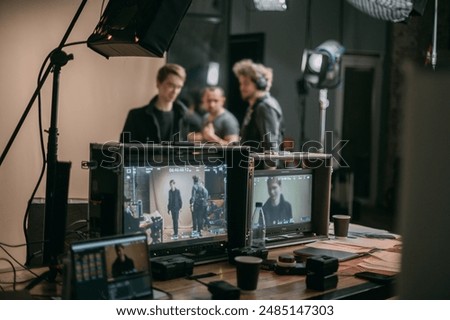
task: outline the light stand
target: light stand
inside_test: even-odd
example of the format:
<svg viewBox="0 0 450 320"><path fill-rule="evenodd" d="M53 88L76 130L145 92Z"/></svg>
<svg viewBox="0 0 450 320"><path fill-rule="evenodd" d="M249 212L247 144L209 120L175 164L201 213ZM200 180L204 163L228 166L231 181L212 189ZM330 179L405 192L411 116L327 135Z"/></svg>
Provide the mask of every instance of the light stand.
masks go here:
<svg viewBox="0 0 450 320"><path fill-rule="evenodd" d="M49 265L49 270L45 272L37 278L30 282L25 288L29 290L42 281L47 280L53 282L55 279L58 271L57 264L57 255L64 250L65 225L67 210L67 192L70 167L70 163L58 162L57 149L58 132L57 125L58 108L59 86L61 67L67 64L68 61L73 59L73 55L68 55L62 51L70 34L87 2L87 0L83 0L71 22L58 47L53 52L51 56L51 61L37 87L18 125L11 138L7 148L4 152L5 156L41 89L47 78L48 74L52 71L53 75L52 100L50 126L48 132L47 156L46 165L47 172L46 179L46 186L44 226L43 263ZM54 228L57 223L59 228Z"/></svg>
<svg viewBox="0 0 450 320"><path fill-rule="evenodd" d="M320 147L319 152L324 154L325 146L325 138L326 110L329 106L329 101L327 97L328 89L336 87L340 82L340 66L341 56L345 50L339 43L333 40L328 40L313 50L305 50L303 54L302 65L303 78L306 83L312 87L320 89L319 94L320 120Z"/></svg>
<svg viewBox="0 0 450 320"><path fill-rule="evenodd" d="M51 272L53 267L57 265L57 255L64 251L65 226L67 211L67 192L70 167L70 163L59 162L57 154L58 140L57 118L58 114L59 83L60 77L61 67L67 64L68 61L73 59L73 55L69 55L61 50L56 50L51 57L51 62L53 66L53 79L52 96L51 117L50 126L48 131L47 158L46 193L45 199L43 259L43 264L49 264ZM56 272L51 273L56 277Z"/></svg>
<svg viewBox="0 0 450 320"><path fill-rule="evenodd" d="M324 153L325 147L325 135L326 113L326 109L327 109L329 105L329 101L327 97L328 89L320 89L319 94L320 119L320 146L321 146L319 150L320 153Z"/></svg>

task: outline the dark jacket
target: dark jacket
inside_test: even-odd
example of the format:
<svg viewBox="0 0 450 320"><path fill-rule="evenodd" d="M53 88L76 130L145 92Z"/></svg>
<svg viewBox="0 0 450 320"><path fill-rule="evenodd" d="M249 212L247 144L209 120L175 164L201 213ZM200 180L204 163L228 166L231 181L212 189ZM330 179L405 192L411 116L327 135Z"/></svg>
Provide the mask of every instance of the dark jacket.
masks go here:
<svg viewBox="0 0 450 320"><path fill-rule="evenodd" d="M115 260L112 266L112 273L113 277L117 277L123 275L131 273L136 272L135 267L133 260L126 256L125 255L125 259L123 262L118 258Z"/></svg>
<svg viewBox="0 0 450 320"><path fill-rule="evenodd" d="M148 142L161 143L161 136L159 124L154 113L157 96L155 96L148 105L130 110L127 117L123 130L120 137L120 142L126 143L135 142L146 143ZM171 137L172 135L172 141L182 141L186 140L189 130L188 111L184 104L178 100L174 102L173 107L174 116Z"/></svg>
<svg viewBox="0 0 450 320"><path fill-rule="evenodd" d="M181 209L182 205L182 200L179 188L174 190L170 189L169 191L168 210L173 211L178 211Z"/></svg>
<svg viewBox="0 0 450 320"><path fill-rule="evenodd" d="M279 104L270 94L267 94L256 101L254 105L249 107L241 129L241 144L251 146L256 151L260 152L264 150L264 141L268 141L270 133L270 141L274 150L278 150L279 147L283 139L284 131L283 117L282 110Z"/></svg>
<svg viewBox="0 0 450 320"><path fill-rule="evenodd" d="M190 204L194 206L194 208L199 207L206 207L208 204L208 191L205 187L198 184L194 184L194 185L191 192Z"/></svg>
<svg viewBox="0 0 450 320"><path fill-rule="evenodd" d="M262 208L264 213L266 225L270 226L278 224L284 224L292 222L291 219L293 218L292 213L292 207L290 203L284 199L283 193L280 197L280 203L276 206L272 206L270 198L266 201Z"/></svg>

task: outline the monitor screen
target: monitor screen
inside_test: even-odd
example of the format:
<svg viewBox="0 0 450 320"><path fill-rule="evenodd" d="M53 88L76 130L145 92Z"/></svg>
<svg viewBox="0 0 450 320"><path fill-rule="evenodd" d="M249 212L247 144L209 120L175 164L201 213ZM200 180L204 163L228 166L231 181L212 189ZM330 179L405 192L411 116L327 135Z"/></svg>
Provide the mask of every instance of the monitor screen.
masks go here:
<svg viewBox="0 0 450 320"><path fill-rule="evenodd" d="M123 235L79 242L71 244L71 292L70 299L77 299L90 300L99 299L121 299L152 298L153 293L152 286L152 279L148 254L147 237L145 233L139 233L130 235Z"/></svg>
<svg viewBox="0 0 450 320"><path fill-rule="evenodd" d="M199 239L204 240L210 238L223 237L227 236L226 197L227 168L225 163L216 158L217 161L209 162L205 161L200 164L188 164L180 165L175 163L159 165L155 163L141 167L135 166L124 166L124 192L123 196L124 228L126 232L143 231L147 232L150 246L166 243Z"/></svg>
<svg viewBox="0 0 450 320"><path fill-rule="evenodd" d="M232 146L223 147L214 145L196 146L121 144L91 144L91 163L95 164L90 173L90 196L89 209L91 233L95 236L105 236L138 232L146 232L151 257L181 254L193 259L197 264L227 259L227 247L235 248L245 246L245 214L248 204L247 195L250 188L249 169L251 165L248 147Z"/></svg>
<svg viewBox="0 0 450 320"><path fill-rule="evenodd" d="M313 171L308 169L279 169L275 170L255 170L253 180L253 186L249 208L251 214L255 209L255 203L262 202L266 225L266 239L269 244L272 238L277 239L281 237L285 238L291 235L305 235L312 232L313 200Z"/></svg>

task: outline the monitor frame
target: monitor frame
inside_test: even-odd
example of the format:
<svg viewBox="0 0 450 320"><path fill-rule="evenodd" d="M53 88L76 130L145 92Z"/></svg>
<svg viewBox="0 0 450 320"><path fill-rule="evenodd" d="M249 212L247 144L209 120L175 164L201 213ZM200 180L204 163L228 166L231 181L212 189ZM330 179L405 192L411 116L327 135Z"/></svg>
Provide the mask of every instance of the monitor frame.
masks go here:
<svg viewBox="0 0 450 320"><path fill-rule="evenodd" d="M329 238L331 191L332 155L323 153L291 152L281 152L276 154L270 153L252 153L251 156L254 168L250 181L250 187L253 188L253 180L255 175L258 176L268 170L272 172L278 172L284 174L299 172L309 172L313 174L311 225L310 232L303 231L304 235L289 237L291 236L281 237L275 241L266 242L266 247L271 248L280 247L309 242ZM250 246L250 223L252 211L252 204L253 200L252 196L253 190L250 190L248 195L247 214L245 218L246 232L246 245ZM279 230L269 230L269 234L274 238L277 233L280 235L296 232L296 227L288 228L284 231L281 225ZM270 165L278 163L276 168ZM296 225L302 227L300 223Z"/></svg>
<svg viewBox="0 0 450 320"><path fill-rule="evenodd" d="M186 239L158 244L149 245L150 256L154 257L178 254L182 254L188 257L192 257L197 264L227 259L228 248L241 247L245 245L245 224L241 224L240 217L247 207L247 191L249 187L249 176L252 168L250 158L250 148L241 146L193 145L124 144L120 143L110 143L102 144L92 143L90 146L91 150L90 171L90 199L89 203L90 237L100 237L125 233L123 221L123 172L125 167L138 166L169 161L175 157L177 162L184 161L190 164L200 164L205 157L212 159L221 159L226 165L227 171L226 175L227 229L226 237L221 236L204 238ZM204 256L199 256L200 252Z"/></svg>

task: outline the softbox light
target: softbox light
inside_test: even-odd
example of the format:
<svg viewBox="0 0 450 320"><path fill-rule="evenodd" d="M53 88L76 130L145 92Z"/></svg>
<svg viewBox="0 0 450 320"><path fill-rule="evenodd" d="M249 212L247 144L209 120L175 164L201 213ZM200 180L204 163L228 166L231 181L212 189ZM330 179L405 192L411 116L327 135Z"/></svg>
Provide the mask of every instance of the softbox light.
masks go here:
<svg viewBox="0 0 450 320"><path fill-rule="evenodd" d="M359 10L375 18L387 21L396 22L401 22L405 20L412 15L423 15L427 1L428 0L346 0L351 4Z"/></svg>
<svg viewBox="0 0 450 320"><path fill-rule="evenodd" d="M114 56L140 56L163 57L168 50L183 18L191 4L192 0L110 0L103 13L95 29L88 39L87 43L88 47L107 58Z"/></svg>

